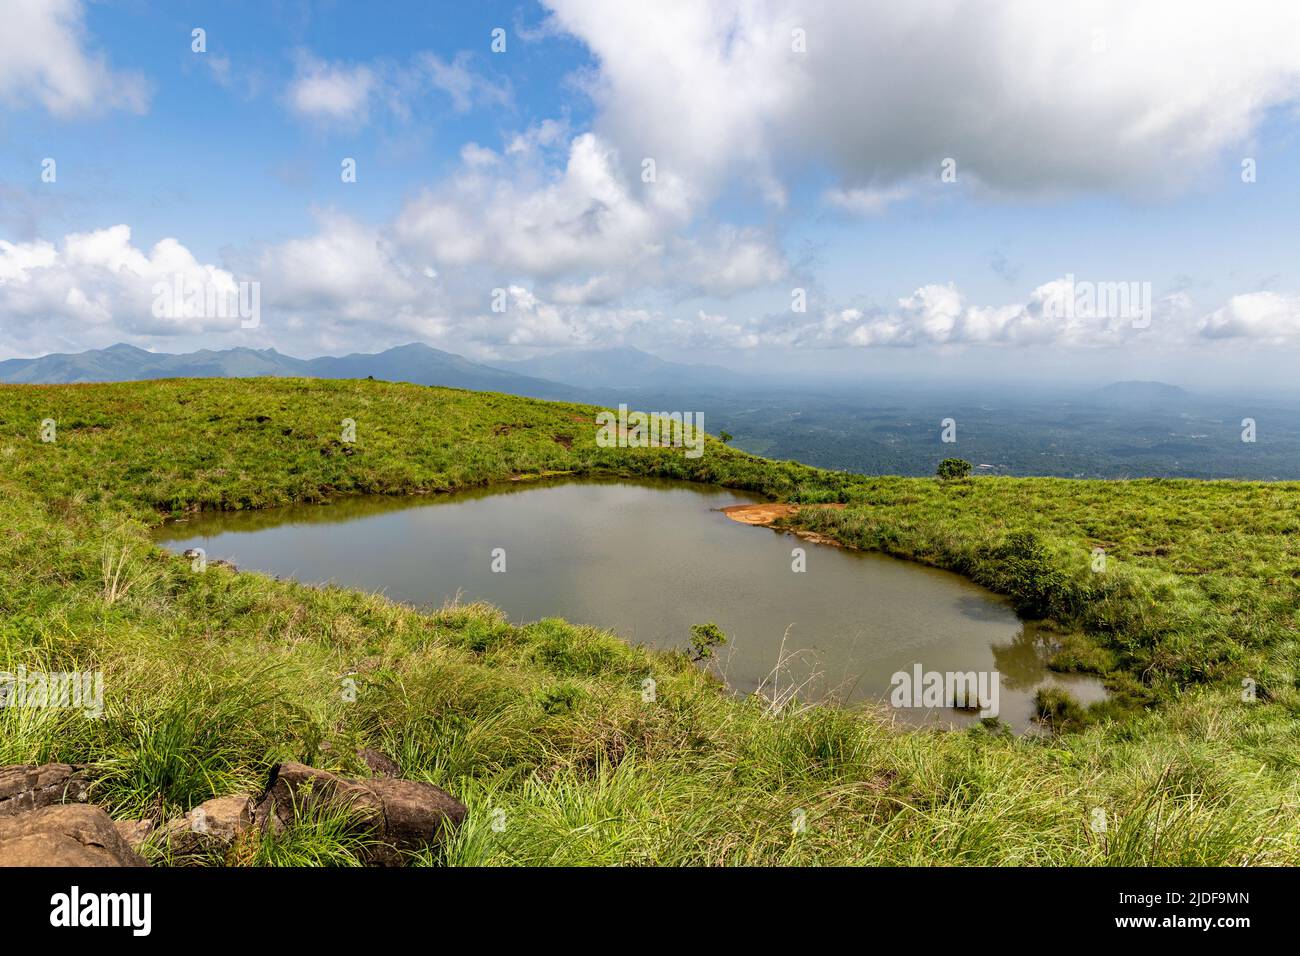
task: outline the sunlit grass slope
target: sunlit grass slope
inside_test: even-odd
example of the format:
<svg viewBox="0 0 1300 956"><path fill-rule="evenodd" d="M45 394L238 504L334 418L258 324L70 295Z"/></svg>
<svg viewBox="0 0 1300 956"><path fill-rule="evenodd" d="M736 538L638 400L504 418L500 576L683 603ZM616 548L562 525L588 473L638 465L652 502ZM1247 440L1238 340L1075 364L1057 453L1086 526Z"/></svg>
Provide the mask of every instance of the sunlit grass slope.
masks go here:
<svg viewBox="0 0 1300 956"><path fill-rule="evenodd" d="M96 766L96 799L119 816L167 817L213 795L259 787L271 763L288 758L359 774L356 746L375 745L400 760L406 775L440 784L468 802L471 819L447 851L422 861L436 864L1013 863L1300 863L1300 728L1296 669L1300 552L1300 485L988 478L954 482L848 475L751 457L712 441L695 461L672 449L598 449L592 409L497 395L366 381L180 380L99 386L0 386L0 672L104 671L107 712L97 721L73 711L0 708L0 763L59 760ZM1012 597L1024 613L1049 617L1061 645L1055 664L1104 674L1113 701L1085 716L1062 705L1054 738L1017 740L998 733L903 732L878 715L733 698L683 656L646 652L605 633L555 620L514 627L490 607L455 607L431 615L343 588L313 589L213 566L201 574L151 545L148 531L166 516L195 509L250 508L357 493L430 493L557 472L669 476L754 489L788 501L848 503L846 510L804 508L797 521L841 541L951 568ZM231 863L347 863L356 856L346 828L327 820L231 853ZM658 683L654 702L641 699L645 676ZM347 675L358 683L355 702L339 691ZM341 441L344 419L355 421L356 442ZM1106 571L1092 571L1096 547L1106 549ZM54 420L55 441L40 440L44 420Z"/></svg>

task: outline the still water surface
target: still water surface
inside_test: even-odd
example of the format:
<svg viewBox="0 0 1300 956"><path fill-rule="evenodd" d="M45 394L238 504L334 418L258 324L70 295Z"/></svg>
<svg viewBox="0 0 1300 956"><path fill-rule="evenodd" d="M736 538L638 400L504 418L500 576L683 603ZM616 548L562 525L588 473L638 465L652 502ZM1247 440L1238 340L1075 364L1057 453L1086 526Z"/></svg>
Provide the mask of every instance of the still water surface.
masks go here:
<svg viewBox="0 0 1300 956"><path fill-rule="evenodd" d="M690 625L713 620L729 637L715 668L737 692L770 691L783 644L787 663L776 680L781 689L800 683L804 699L832 696L857 703L886 701L896 671L998 671L1000 717L1021 731L1032 727L1033 692L1047 683L1064 687L1084 703L1104 697L1104 689L1090 677L1051 674L1043 665L1045 650L1031 625L1021 623L1004 600L954 574L876 554L853 552L734 522L716 509L763 499L742 492L667 481L584 480L508 486L426 498L357 497L328 504L206 515L167 525L158 538L173 551L199 547L240 567L312 583L335 582L422 606L483 600L499 607L516 623L554 617L610 629L629 641L664 648L688 646ZM965 724L975 716L944 707L895 711L905 723ZM791 571L795 546L806 551L806 573ZM505 549L505 573L492 572L493 550Z"/></svg>

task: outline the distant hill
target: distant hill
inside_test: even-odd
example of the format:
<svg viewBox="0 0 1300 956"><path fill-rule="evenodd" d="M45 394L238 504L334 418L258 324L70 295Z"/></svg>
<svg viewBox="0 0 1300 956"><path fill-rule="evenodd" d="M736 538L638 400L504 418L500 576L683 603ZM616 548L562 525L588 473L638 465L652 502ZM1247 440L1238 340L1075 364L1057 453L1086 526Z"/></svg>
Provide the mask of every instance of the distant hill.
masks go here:
<svg viewBox="0 0 1300 956"><path fill-rule="evenodd" d="M618 347L602 349L571 350L526 360L493 362L496 367L516 373L588 388L638 389L674 389L683 387L706 388L744 385L747 380L740 374L722 367L671 362L633 347Z"/></svg>
<svg viewBox="0 0 1300 956"><path fill-rule="evenodd" d="M482 391L493 391L530 397L558 400L584 400L585 394L582 389L473 362L459 355L413 343L376 354L356 353L341 357L321 357L304 362L301 374L321 378L364 378L371 375L378 379L428 385L438 385Z"/></svg>
<svg viewBox="0 0 1300 956"><path fill-rule="evenodd" d="M284 355L273 349L202 350L185 354L153 353L125 344L74 354L53 354L33 359L14 359L0 362L0 382L56 384L140 380L179 377L312 377L332 379L373 377L377 379L498 392L545 399L580 401L588 397L582 389L472 362L458 355L414 343L373 354L356 353L341 357L324 357L306 360Z"/></svg>
<svg viewBox="0 0 1300 956"><path fill-rule="evenodd" d="M153 379L165 377L249 377L295 374L302 361L270 350L239 348L219 351L205 350L184 354L153 353L127 344L121 343L105 349L68 354L56 353L33 359L14 359L0 362L0 381L14 383L35 383L52 384Z"/></svg>
<svg viewBox="0 0 1300 956"><path fill-rule="evenodd" d="M1185 400L1191 398L1190 393L1178 386L1156 381L1124 381L1107 385L1091 393L1099 400L1109 402L1168 402Z"/></svg>

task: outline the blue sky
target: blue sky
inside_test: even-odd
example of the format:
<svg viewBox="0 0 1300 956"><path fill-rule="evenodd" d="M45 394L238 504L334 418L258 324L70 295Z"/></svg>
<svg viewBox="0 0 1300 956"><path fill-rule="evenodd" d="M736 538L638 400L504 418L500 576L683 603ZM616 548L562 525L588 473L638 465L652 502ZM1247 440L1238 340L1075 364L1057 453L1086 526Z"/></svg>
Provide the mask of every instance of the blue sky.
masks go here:
<svg viewBox="0 0 1300 956"><path fill-rule="evenodd" d="M1214 382L1288 382L1300 336L1300 286L1294 240L1300 204L1296 101L1300 98L1300 13L1281 4L1063 2L1052 7L931 0L915 4L766 0L626 5L574 0L540 3L171 3L15 0L0 57L0 356L72 351L126 341L164 351L249 344L302 355L367 351L416 339L479 359L621 344L735 367L1000 376L1026 366L1048 377L1126 372ZM156 286L176 275L187 288L259 287L260 316L253 328L203 307L158 313ZM1061 304L1086 286L1149 289L1148 315L1111 303L1062 316ZM356 182L340 180L343 159L356 160ZM192 51L193 29L206 30L206 52ZM57 162L55 182L40 178L47 157ZM493 30L504 30L505 51L492 50Z"/></svg>
<svg viewBox="0 0 1300 956"><path fill-rule="evenodd" d="M383 17L365 4L239 3L101 3L84 6L86 31L119 69L139 72L150 86L149 110L141 116L119 111L66 118L38 109L5 109L0 174L11 186L25 183L47 154L61 159L59 201L77 207L64 215L49 202L47 216L70 231L127 221L141 244L176 235L206 260L218 257L223 247L292 237L312 228L311 206L328 205L379 222L394 215L406 194L446 172L467 140L498 143L531 117L573 114L589 121L591 107L562 88L565 75L590 63L581 44L556 38L543 44L519 44L506 56L490 57L490 30L538 22L540 11L509 3L383 3ZM511 106L458 113L447 97L434 91L415 102L419 120L404 123L382 115L365 127L294 121L279 101L295 77L295 55L311 55L329 61L366 63L385 58L400 62L429 49L451 58L464 50L482 72L511 86ZM354 156L362 168L358 189L341 188L337 157ZM207 55L191 52L193 28L207 30ZM32 202L45 205L49 193L31 189ZM221 75L212 63L229 65Z"/></svg>

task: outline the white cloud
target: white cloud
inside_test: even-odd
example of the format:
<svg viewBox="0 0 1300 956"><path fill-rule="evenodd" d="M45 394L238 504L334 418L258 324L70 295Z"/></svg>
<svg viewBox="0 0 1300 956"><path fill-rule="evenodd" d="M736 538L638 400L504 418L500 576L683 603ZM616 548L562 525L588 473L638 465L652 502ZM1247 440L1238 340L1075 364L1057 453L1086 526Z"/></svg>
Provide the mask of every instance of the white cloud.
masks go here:
<svg viewBox="0 0 1300 956"><path fill-rule="evenodd" d="M472 69L473 56L463 51L449 61L429 52L418 53L405 67L384 59L363 63L328 62L302 51L297 55L295 75L285 99L294 112L305 118L359 127L369 122L374 109L381 106L403 121L410 119L423 97L432 89L446 96L455 111L464 113L477 106L506 106L512 99L508 85L492 81Z"/></svg>
<svg viewBox="0 0 1300 956"><path fill-rule="evenodd" d="M567 144L569 137L569 129L567 123L549 118L535 124L525 131L512 137L506 149L506 153L513 156L533 155L539 150L558 147Z"/></svg>
<svg viewBox="0 0 1300 956"><path fill-rule="evenodd" d="M777 282L788 274L789 266L774 239L757 229L723 226L706 231L704 238L678 240L673 243L670 270L681 279L692 293L711 297L727 297Z"/></svg>
<svg viewBox="0 0 1300 956"><path fill-rule="evenodd" d="M859 215L875 216L883 214L889 206L905 199L911 194L911 190L901 187L893 187L885 189L875 189L862 187L851 189L832 189L825 192L824 199L828 204L848 212Z"/></svg>
<svg viewBox="0 0 1300 956"><path fill-rule="evenodd" d="M570 304L600 304L637 290L726 297L780 280L790 269L774 237L764 230L706 224L693 228L699 209L695 196L674 174L659 172L654 183L627 176L616 150L589 132L572 138L562 169L553 169L549 160L564 127L548 121L512 139L503 156L472 143L462 151L462 168L448 181L408 202L397 218L392 232L411 258L432 261L439 269L477 269L488 286L525 277L545 287L549 299Z"/></svg>
<svg viewBox="0 0 1300 956"><path fill-rule="evenodd" d="M147 250L136 246L126 225L66 236L61 242L0 243L0 346L13 355L100 346L124 339L181 341L202 335L219 336L219 344L279 344L295 351L368 351L419 338L458 352L481 356L508 350L575 347L638 341L675 349L1021 347L1220 347L1229 339L1245 346L1300 345L1300 296L1261 292L1239 295L1211 314L1197 317L1185 293L1177 292L1151 302L1150 319L1083 297L1083 281L1063 276L1032 289L1021 301L998 305L973 304L953 284L927 284L885 308L828 308L812 315L785 313L757 315L698 308L692 316L674 315L671 310L612 305L596 286L626 280L601 274L574 288L559 283L547 288L504 282L505 311L491 309L493 290L476 269L441 271L384 231L334 212L321 212L317 233L267 248L258 260L257 275L263 306L263 324L255 334L240 332L239 319L191 310L159 316L152 309L157 284L180 281L234 294L240 280L232 271L199 261L178 239L166 238ZM755 265L742 255L734 269L767 275L768 265ZM743 248L750 237L736 230L731 242Z"/></svg>
<svg viewBox="0 0 1300 956"><path fill-rule="evenodd" d="M1201 335L1210 339L1255 339L1270 342L1300 341L1300 296L1264 291L1233 296L1226 305L1202 319L1198 327Z"/></svg>
<svg viewBox="0 0 1300 956"><path fill-rule="evenodd" d="M631 167L646 157L654 158L661 174L667 171L707 194L719 186L723 169L742 166L758 180L766 172L771 134L765 124L790 110L791 90L784 84L779 25L756 4L675 2L651 5L555 0L549 3L558 26L582 39L599 60L599 70L585 85L601 110L596 131L619 147ZM770 194L780 196L780 186L772 186Z"/></svg>
<svg viewBox="0 0 1300 956"><path fill-rule="evenodd" d="M771 315L755 325L760 345L810 348L987 346L1009 348L1043 346L1066 349L1109 347L1188 348L1215 338L1236 338L1242 345L1276 343L1300 344L1300 298L1260 292L1234 297L1227 306L1199 319L1188 296L1181 291L1155 297L1146 283L1064 277L1038 285L1022 301L996 305L973 304L952 283L924 285L887 308L827 308L815 316ZM747 329L736 341L752 341Z"/></svg>
<svg viewBox="0 0 1300 956"><path fill-rule="evenodd" d="M154 307L160 283L172 290L179 279L186 291L197 288L228 297L239 293L238 279L229 271L200 261L175 238L164 238L147 251L133 245L128 225L118 225L93 231L68 235L58 245L42 240L25 243L0 242L0 314L5 315L0 343L14 353L29 354L72 342L77 349L90 347L89 342L104 345L125 337L148 335L176 336L239 329L240 317L235 311L223 316L181 303L157 314Z"/></svg>
<svg viewBox="0 0 1300 956"><path fill-rule="evenodd" d="M0 17L0 102L18 108L37 102L56 116L68 116L105 109L122 109L142 113L148 106L148 87L138 72L113 70L104 56L88 50L82 3L77 0L8 0Z"/></svg>
<svg viewBox="0 0 1300 956"><path fill-rule="evenodd" d="M600 66L587 85L601 110L596 129L629 157L652 156L702 189L731 170L745 171L764 194L781 198L771 186L772 169L828 165L840 177L843 201L863 200L919 175L937 182L942 159L955 158L959 182L974 179L1000 191L1168 189L1188 182L1223 149L1246 143L1268 108L1300 97L1300 5L1257 0L1226 4L1212 0L1058 0L1052 3L987 3L976 0L832 0L812 5L793 0L665 0L656 4L610 4L600 0L546 0L557 25L588 44ZM795 29L804 30L806 53L792 50Z"/></svg>
<svg viewBox="0 0 1300 956"><path fill-rule="evenodd" d="M764 344L765 338L759 331L726 315L698 310L695 316L690 318L675 318L665 323L661 335L665 341L680 349L750 349Z"/></svg>
<svg viewBox="0 0 1300 956"><path fill-rule="evenodd" d="M443 266L486 264L505 271L549 278L574 271L605 268L654 253L666 232L685 221L678 211L660 201L665 192L650 190L644 202L634 197L618 174L611 149L589 133L573 140L567 164L560 175L547 179L545 172L516 166L500 173L486 172L476 165L461 172L440 190L427 192L404 208L395 228L403 241L419 248Z"/></svg>
<svg viewBox="0 0 1300 956"><path fill-rule="evenodd" d="M363 124L369 119L370 101L378 86L376 75L369 66L328 63L304 53L298 59L296 75L287 92L289 106L300 115L308 118L357 125Z"/></svg>
<svg viewBox="0 0 1300 956"><path fill-rule="evenodd" d="M1135 296L1131 308L1121 309L1091 307L1082 298L1082 282L1076 290L1067 278L1043 284L1032 291L1024 302L997 306L972 305L952 284L930 284L899 300L893 308L869 310L854 308L827 311L818 319L805 323L794 323L767 336L770 341L788 345L820 347L898 347L972 345L1027 346L1052 344L1079 347L1119 344L1140 335L1167 336L1171 330L1163 321L1169 312L1161 309L1159 322L1149 321L1137 311L1140 293Z"/></svg>
<svg viewBox="0 0 1300 956"><path fill-rule="evenodd" d="M260 273L265 277L267 305L293 313L318 313L332 320L382 322L400 315L413 315L422 302L437 292L436 279L400 261L383 234L353 219L330 211L318 215L319 231L310 237L291 240L267 250L261 260Z"/></svg>

